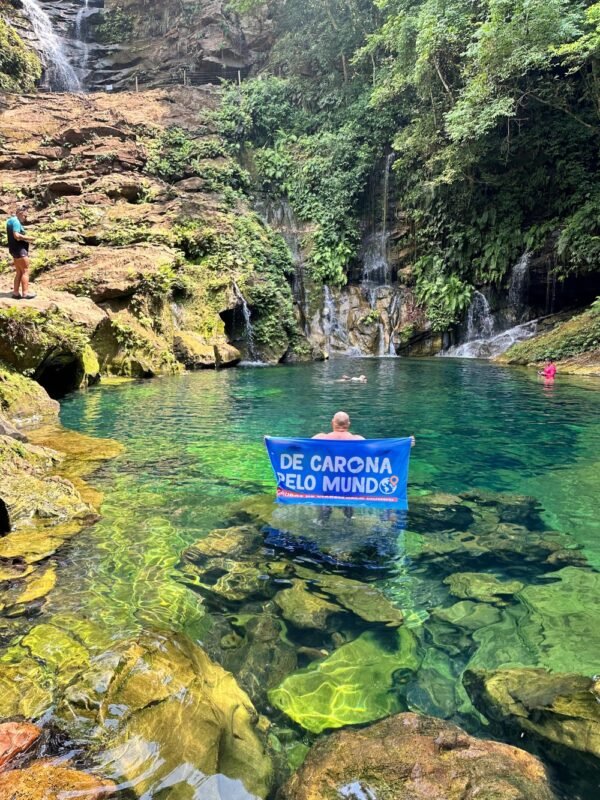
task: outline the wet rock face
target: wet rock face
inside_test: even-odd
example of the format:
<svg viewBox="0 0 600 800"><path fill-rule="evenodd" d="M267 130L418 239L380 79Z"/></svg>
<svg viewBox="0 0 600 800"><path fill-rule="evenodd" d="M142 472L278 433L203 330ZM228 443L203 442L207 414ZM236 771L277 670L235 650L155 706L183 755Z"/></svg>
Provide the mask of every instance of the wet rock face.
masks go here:
<svg viewBox="0 0 600 800"><path fill-rule="evenodd" d="M358 731L350 730L331 735L314 745L303 765L279 792L277 800L337 800L341 797L383 800L437 800L441 798L476 797L504 800L551 800L555 798L542 765L535 757L516 748L500 743L473 738L456 726L430 717L403 713Z"/></svg>
<svg viewBox="0 0 600 800"><path fill-rule="evenodd" d="M239 71L243 77L261 60L271 43L271 21L266 7L240 19L223 0L203 0L197 3L183 3L173 0L149 5L141 0L107 0L103 3L93 1L88 4L80 0L41 0L41 4L52 20L55 30L64 37L67 53L83 85L90 90L101 90L111 86L116 90L133 89L136 74L142 84L148 86L162 86L185 81L194 84L219 83L222 79L237 80Z"/></svg>

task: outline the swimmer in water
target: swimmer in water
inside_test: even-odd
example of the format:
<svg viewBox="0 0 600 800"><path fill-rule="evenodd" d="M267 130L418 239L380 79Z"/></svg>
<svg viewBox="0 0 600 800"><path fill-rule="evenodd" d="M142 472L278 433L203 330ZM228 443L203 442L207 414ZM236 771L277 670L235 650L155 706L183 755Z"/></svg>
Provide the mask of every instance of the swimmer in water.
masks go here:
<svg viewBox="0 0 600 800"><path fill-rule="evenodd" d="M557 371L556 365L554 364L553 360L549 359L546 363L544 369L539 371L538 374L548 380L554 380L556 375Z"/></svg>
<svg viewBox="0 0 600 800"><path fill-rule="evenodd" d="M336 382L341 382L364 383L368 383L367 378L364 374L359 376L353 376L343 375L342 378L336 380Z"/></svg>
<svg viewBox="0 0 600 800"><path fill-rule="evenodd" d="M364 440L365 437L350 432L350 416L345 412L339 411L334 414L331 422L332 426L332 431L328 433L320 433L313 436L312 439L347 440ZM330 506L322 506L319 511L319 519L321 522L329 519L334 509ZM345 506L343 509L344 516L348 519L352 518L354 511L351 506ZM411 447L415 446L415 437L411 435Z"/></svg>

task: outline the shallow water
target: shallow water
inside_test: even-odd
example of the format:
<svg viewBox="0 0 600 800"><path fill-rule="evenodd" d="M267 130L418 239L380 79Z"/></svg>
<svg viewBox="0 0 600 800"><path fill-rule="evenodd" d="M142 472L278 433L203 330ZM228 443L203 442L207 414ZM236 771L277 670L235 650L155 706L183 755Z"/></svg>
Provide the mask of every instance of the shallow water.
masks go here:
<svg viewBox="0 0 600 800"><path fill-rule="evenodd" d="M305 436L327 429L333 412L342 408L351 414L353 430L371 438L415 434L409 493L415 503L433 493L459 494L472 490L534 496L540 505L522 535L536 537L536 527L559 533L563 548L581 546L586 564L569 568L591 574L600 566L600 494L598 490L600 451L600 388L593 380L562 378L547 386L531 372L469 361L391 359L351 361L340 359L330 363L188 374L180 377L95 389L66 398L62 407L62 423L87 434L117 439L126 446L123 455L104 466L93 482L106 493L101 522L76 537L61 560L58 584L42 612L45 620L77 619L96 623L91 652L99 654L144 630L183 631L197 641L205 642L212 656L232 668L213 633L233 614L229 605L206 604L182 580L180 558L182 550L212 530L232 523L230 504L274 489L262 435ZM466 663L492 668L508 664L593 673L594 645L589 639L598 596L588 596L590 619L582 619L563 640L545 623L540 603L511 600L502 621L461 648L444 644L444 634L430 622L432 610L457 603L441 580L452 572L484 570L502 579L515 578L535 590L556 567L489 559L446 566L420 559L423 542L440 534L426 510L408 519L358 511L351 522L335 514L325 523L310 509L279 509L272 518L266 544L279 557L375 584L403 613L419 644L421 661L388 704L388 712L408 708L447 717L481 733L485 724L456 687ZM279 726L290 725L286 717L257 695L253 702ZM298 647L323 647L322 633L301 633L293 643ZM335 379L348 371L366 373L367 385L336 384ZM475 531L485 518L485 504L480 499L473 503L475 518L463 525ZM310 744L311 734L291 724L297 743ZM522 630L535 623L540 630L523 644ZM565 777L566 791L575 791L572 777ZM460 533L460 514L450 526ZM572 652L582 638L577 664ZM372 635L362 625L355 634Z"/></svg>

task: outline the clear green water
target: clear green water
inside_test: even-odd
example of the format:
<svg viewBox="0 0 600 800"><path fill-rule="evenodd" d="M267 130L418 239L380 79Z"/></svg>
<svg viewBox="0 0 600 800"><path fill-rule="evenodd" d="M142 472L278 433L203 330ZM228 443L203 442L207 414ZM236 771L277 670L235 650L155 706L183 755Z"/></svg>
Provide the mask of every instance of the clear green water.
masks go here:
<svg viewBox="0 0 600 800"><path fill-rule="evenodd" d="M539 501L544 526L561 534L568 546L580 544L587 560L586 573L600 566L600 495L598 485L600 454L600 387L591 380L563 378L546 387L532 373L469 361L382 359L288 367L195 373L175 378L96 389L64 400L61 419L66 426L96 436L115 438L126 447L122 456L106 465L93 481L107 493L99 523L73 540L43 615L50 618L72 613L95 621L105 634L96 643L98 653L146 628L185 631L199 641L209 636L217 610L208 615L194 592L181 583L178 566L181 550L213 529L228 524L228 504L274 488L262 440L263 434L305 436L327 429L333 412L342 408L350 413L354 430L369 438L414 434L418 439L411 465L411 492L414 498L432 492L459 493L474 489L533 496ZM435 607L456 603L433 570L413 563L409 555L412 533L429 534L427 519L416 524L359 514L352 524L370 530L391 552L381 573L355 559L351 576L374 581L406 614L415 631ZM480 657L485 667L506 662L557 669L590 671L595 642L589 642L585 619L561 645L560 635L547 646L524 654L520 638L506 624L493 632L494 646L482 639ZM337 528L347 537L349 524L335 514L326 526L300 510L297 520L285 523L318 551L322 537L334 542ZM441 713L417 682L407 705L428 712ZM368 374L368 385L347 385L334 380L348 370ZM447 714L473 729L476 722L463 705ZM540 579L534 567L522 569L519 579L534 586ZM455 674L473 655L473 646L455 657ZM582 637L583 668L571 649L578 634ZM434 647L420 669L435 673ZM598 614L597 597L586 598L590 614ZM495 574L499 577L516 577L499 562ZM423 648L433 644L430 633L420 634ZM273 718L283 724L277 712L264 708ZM504 648L509 654L505 659L493 653Z"/></svg>

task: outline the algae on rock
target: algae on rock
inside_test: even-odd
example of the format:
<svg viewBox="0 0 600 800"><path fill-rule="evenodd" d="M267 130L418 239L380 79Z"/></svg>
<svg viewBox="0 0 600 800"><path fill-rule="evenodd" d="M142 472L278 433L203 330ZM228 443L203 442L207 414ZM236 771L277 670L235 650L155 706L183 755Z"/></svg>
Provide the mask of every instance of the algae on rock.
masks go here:
<svg viewBox="0 0 600 800"><path fill-rule="evenodd" d="M272 703L304 728L314 733L319 733L327 729L362 723L379 719L401 709L403 702L398 682L403 674L405 679L418 669L420 659L417 654L417 641L409 629L402 627L394 631L380 635L367 631L350 643L343 645L325 660L290 675L277 687L268 693Z"/></svg>

